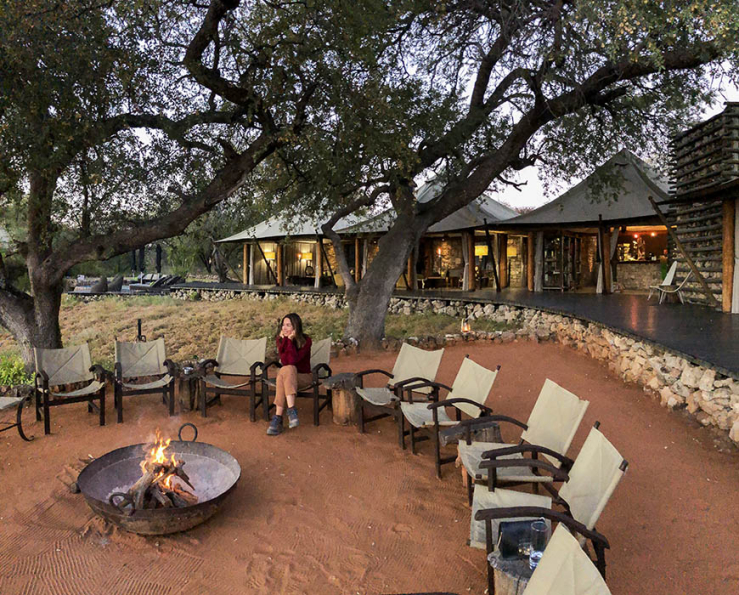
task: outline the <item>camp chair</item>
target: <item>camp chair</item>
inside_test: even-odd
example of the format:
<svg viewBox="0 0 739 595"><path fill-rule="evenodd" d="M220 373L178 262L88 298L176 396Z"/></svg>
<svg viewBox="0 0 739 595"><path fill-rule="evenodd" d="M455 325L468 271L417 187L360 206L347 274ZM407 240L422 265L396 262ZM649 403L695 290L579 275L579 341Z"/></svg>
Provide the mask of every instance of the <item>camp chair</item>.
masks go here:
<svg viewBox="0 0 739 595"><path fill-rule="evenodd" d="M406 386L407 399L401 395L400 407L402 415L409 422L412 454L416 453L415 446L417 442L433 438L435 446L436 475L441 479L441 465L454 462L457 456L441 458L439 434L441 426L457 426L463 412L472 418L493 414L492 410L484 405L501 366L492 371L478 364L466 356L462 363L451 388L438 382L426 381ZM434 389L430 396L433 402L413 402L412 392L423 386L429 386ZM450 418L444 408L452 406L455 410L456 421ZM448 393L446 400L438 401L439 389L446 389ZM424 430L426 435L416 437L417 430Z"/></svg>
<svg viewBox="0 0 739 595"><path fill-rule="evenodd" d="M489 555L493 550L494 538L498 530L497 524L503 519L518 518L534 519L540 517L563 524L578 535L578 541L585 547L587 539L592 543L598 569L604 578L606 570L605 549L609 548L609 543L603 536L595 531L595 525L610 497L626 471L628 464L595 425L591 430L561 488L552 498L504 489L489 490L481 484L476 485L469 543L474 546L479 542L480 524L484 523L485 546ZM491 468L501 468L512 464L519 465L521 461L498 460L484 462ZM494 590L492 570L488 564L488 578L490 593ZM563 512L552 510L552 502L561 507ZM528 464L532 466L538 461L524 460Z"/></svg>
<svg viewBox="0 0 739 595"><path fill-rule="evenodd" d="M522 459L526 454L536 460L540 454L554 466L568 469L573 461L565 456L590 402L581 399L547 378L526 424L507 416L493 415L475 420L466 420L461 423L470 427L493 421L510 423L521 427L523 431L518 445L486 442L471 442L468 433L466 442L460 441L458 448L459 454L468 475L468 502L472 504L472 490L474 481L480 481L488 478L487 468L480 466L483 459L501 456L510 459ZM546 485L556 479L558 475L540 475L537 467L518 466L493 473L493 489L502 484L515 485L530 483Z"/></svg>
<svg viewBox="0 0 739 595"><path fill-rule="evenodd" d="M542 557L528 582L523 595L611 595L604 579L582 549L576 538L568 531L564 525L558 525L545 549Z"/></svg>
<svg viewBox="0 0 739 595"><path fill-rule="evenodd" d="M105 426L105 372L100 365L92 366L88 344L78 346L59 349L46 349L34 348L35 374L34 380L36 415L36 420L40 421L43 417L45 434L50 434L50 407L87 401L89 414L96 410L99 414L99 425ZM68 391L58 390L66 384L89 383L84 387Z"/></svg>
<svg viewBox="0 0 739 595"><path fill-rule="evenodd" d="M653 285L649 287L649 294L647 299L650 300L652 296L655 292L660 293L660 289L663 288L672 287L677 268L678 262L674 260L665 277L659 285Z"/></svg>
<svg viewBox="0 0 739 595"><path fill-rule="evenodd" d="M328 338L317 342L313 342L311 348L311 367L312 379L309 384L298 386L297 397L313 399L314 426L318 426L320 413L325 407L331 406L332 390L326 390L325 395L321 395L320 391L322 380L331 376L330 359L331 339ZM283 366L279 361L272 361L264 365L262 380L264 387L269 387L273 395L276 388L276 379L269 379L268 374L269 368L273 366L278 368ZM265 420L269 420L269 410L274 407L274 403L263 408ZM269 400L268 391L264 392L265 405Z"/></svg>
<svg viewBox="0 0 739 595"><path fill-rule="evenodd" d="M359 372L355 375L357 384L356 392L362 399L358 407L359 419L358 431L363 434L366 424L385 417L393 417L398 424L399 432L399 445L405 450L405 433L402 422L403 418L397 405L400 399L400 392L404 386L421 381L434 381L444 350L426 351L403 342L391 373L380 369L370 369ZM380 372L389 378L385 387L375 388L363 388L364 376ZM431 394L434 389L430 386L419 387L418 392L424 394ZM364 412L365 407L378 413L370 417L365 417Z"/></svg>
<svg viewBox="0 0 739 595"><path fill-rule="evenodd" d="M683 296L682 291L685 285L690 279L692 275L692 270L687 272L687 274L684 278L679 285L675 286L659 287L660 298L659 299L659 304L662 304L666 296L676 294L680 300L681 304L684 304L684 300Z"/></svg>
<svg viewBox="0 0 739 595"><path fill-rule="evenodd" d="M266 409L266 400L262 386L258 403L256 389L257 380L261 380L266 354L267 339L247 340L234 339L221 336L216 359L209 359L200 363L199 367L203 375L201 379L201 413L203 417L207 417L207 408L216 402L220 403L220 395L247 396L250 400L250 421L256 421L255 409L258 404ZM245 381L238 383L231 383L223 380L222 376L242 377ZM218 369L207 375L206 370L211 366ZM213 396L208 398L210 392Z"/></svg>
<svg viewBox="0 0 739 595"><path fill-rule="evenodd" d="M174 415L174 381L176 374L174 363L166 357L164 339L160 338L154 341L130 342L115 342L115 400L117 411L117 423L123 423L123 397L162 393L163 402L168 405L170 416ZM129 382L133 378L159 376L159 378L146 383L136 384Z"/></svg>

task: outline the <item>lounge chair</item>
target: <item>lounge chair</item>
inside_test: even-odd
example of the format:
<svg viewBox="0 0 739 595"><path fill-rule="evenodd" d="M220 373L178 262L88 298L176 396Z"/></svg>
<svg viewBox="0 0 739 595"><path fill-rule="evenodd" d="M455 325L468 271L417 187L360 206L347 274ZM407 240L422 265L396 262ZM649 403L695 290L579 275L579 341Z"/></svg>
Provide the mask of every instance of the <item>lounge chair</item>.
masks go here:
<svg viewBox="0 0 739 595"><path fill-rule="evenodd" d="M649 294L647 299L650 300L652 296L656 293L660 293L661 296L660 288L667 288L672 286L676 272L678 263L677 261L673 261L665 277L659 285L653 285L649 287Z"/></svg>
<svg viewBox="0 0 739 595"><path fill-rule="evenodd" d="M108 290L108 284L106 276L102 276L99 280L92 284L90 288L90 293L106 293Z"/></svg>
<svg viewBox="0 0 739 595"><path fill-rule="evenodd" d="M568 469L573 461L565 456L590 402L582 400L547 378L526 424L508 416L492 415L476 420L466 420L460 423L472 427L496 421L514 424L522 428L521 439L517 445L513 444L469 441L458 443L459 456L468 474L468 501L472 504L472 488L475 481L489 480L493 489L503 484L512 485L532 483L536 486L552 482L559 476L538 474L536 467L519 466L495 471L490 477L487 468L481 466L482 460L500 457L522 459L527 454L536 460L540 454L554 466Z"/></svg>
<svg viewBox="0 0 739 595"><path fill-rule="evenodd" d="M676 286L662 287L661 285L658 289L660 294L659 304L662 304L664 300L668 295L672 295L677 294L681 304L684 304L684 300L682 292L683 288L690 279L692 275L692 270L687 272L687 274L680 283Z"/></svg>
<svg viewBox="0 0 739 595"><path fill-rule="evenodd" d="M459 424L462 412L473 419L492 414L492 410L484 405L498 373L500 365L494 370L490 370L476 363L466 355L451 387L446 386L437 382L427 381L407 386L403 394L409 394L407 399L401 395L400 408L404 418L409 421L410 429L411 449L414 455L416 442L429 439L434 440L436 469L437 477L441 478L441 466L455 461L457 456L441 458L439 433L442 426L453 426ZM430 396L433 403L423 402L413 402L412 392L423 386L429 386L434 389ZM451 419L447 413L445 407L455 408L456 420ZM440 388L448 391L447 398L442 401L438 400ZM417 430L423 430L426 435L416 437Z"/></svg>
<svg viewBox="0 0 739 595"><path fill-rule="evenodd" d="M555 530L542 556L527 585L523 595L611 595L604 579L583 550L578 541L563 525L559 525Z"/></svg>
<svg viewBox="0 0 739 595"><path fill-rule="evenodd" d="M364 433L366 424L385 417L393 417L398 424L399 430L399 445L405 450L405 433L403 427L402 417L398 405L400 398L400 392L404 386L421 381L434 381L444 350L426 351L403 342L391 373L381 369L370 369L356 373L357 386L356 391L362 400L358 407L359 419L358 429L360 433ZM389 378L386 386L377 388L365 388L363 384L365 376L376 373L383 374ZM434 390L431 386L419 387L417 392L428 395ZM377 413L370 417L365 417L364 411L365 407Z"/></svg>
<svg viewBox="0 0 739 595"><path fill-rule="evenodd" d="M499 488L491 492L483 485L476 485L470 535L470 545L478 545L482 531L480 525L484 523L484 543L488 554L492 552L500 521L506 519L534 519L539 517L564 524L569 530L578 534L578 540L583 547L588 539L592 545L595 556L595 563L604 579L606 571L605 549L609 548L609 542L595 530L595 525L610 497L626 471L628 463L596 427L592 428L569 473L564 484L554 498ZM501 468L521 461L497 460L486 463ZM488 564L488 581L491 594L494 589L492 570ZM553 503L561 507L562 511L551 510ZM527 463L532 466L537 462L528 459Z"/></svg>
<svg viewBox="0 0 739 595"><path fill-rule="evenodd" d="M96 410L99 415L99 426L105 426L105 372L101 366L92 366L88 344L60 349L46 349L34 348L35 372L34 382L36 413L37 422L43 418L45 434L50 434L50 408L74 403L87 402L89 414ZM69 391L61 390L66 384L88 383L83 387Z"/></svg>
<svg viewBox="0 0 739 595"><path fill-rule="evenodd" d="M255 406L260 405L266 409L267 405L263 387L260 382L260 391L258 403L256 389L257 381L262 379L262 370L265 364L267 339L245 340L234 339L221 336L216 359L210 359L201 363L199 367L202 374L201 385L201 413L203 417L207 417L207 408L216 402L220 403L220 395L232 395L249 397L250 401L249 411L251 422L256 421ZM242 381L235 383L230 383L221 376L240 377ZM216 368L211 374L206 373L208 366ZM214 396L209 398L209 392Z"/></svg>
<svg viewBox="0 0 739 595"><path fill-rule="evenodd" d="M122 274L117 274L108 285L107 292L121 292L123 284L124 279Z"/></svg>
<svg viewBox="0 0 739 595"><path fill-rule="evenodd" d="M174 415L174 382L176 375L174 363L166 357L164 339L160 338L154 341L130 342L115 342L115 400L117 411L117 423L123 423L123 397L134 396L149 394L161 394L164 402L168 407L170 416ZM148 382L142 383L132 383L131 380L143 377L159 377Z"/></svg>
<svg viewBox="0 0 739 595"><path fill-rule="evenodd" d="M330 361L331 339L327 338L317 342L313 342L311 348L311 368L312 378L309 384L298 386L297 397L313 399L314 426L318 426L320 421L320 412L325 408L331 406L332 390L326 390L323 396L320 391L322 380L333 374L329 365ZM262 378L264 394L262 398L266 399L265 404L269 401L269 389L274 393L276 386L276 380L268 377L269 367L281 367L281 363L277 360L265 364ZM264 406L264 414L265 420L269 420L269 411L275 404Z"/></svg>

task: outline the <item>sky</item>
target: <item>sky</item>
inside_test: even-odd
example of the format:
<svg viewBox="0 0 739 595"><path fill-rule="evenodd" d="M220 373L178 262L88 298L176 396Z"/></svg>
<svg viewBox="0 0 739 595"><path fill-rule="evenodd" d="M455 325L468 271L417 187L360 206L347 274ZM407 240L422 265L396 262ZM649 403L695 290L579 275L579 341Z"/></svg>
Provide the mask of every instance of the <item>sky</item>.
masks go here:
<svg viewBox="0 0 739 595"><path fill-rule="evenodd" d="M519 190L509 186L504 192L497 195L495 199L515 209L523 207L536 208L551 201L581 181L581 179L577 179L568 184L552 185L555 191L545 194L541 181L538 176L538 170L534 167L530 167L520 173L520 181L527 183ZM709 118L723 111L725 101L732 101L739 102L739 89L733 86L727 86L720 89L723 98L704 112L704 120Z"/></svg>

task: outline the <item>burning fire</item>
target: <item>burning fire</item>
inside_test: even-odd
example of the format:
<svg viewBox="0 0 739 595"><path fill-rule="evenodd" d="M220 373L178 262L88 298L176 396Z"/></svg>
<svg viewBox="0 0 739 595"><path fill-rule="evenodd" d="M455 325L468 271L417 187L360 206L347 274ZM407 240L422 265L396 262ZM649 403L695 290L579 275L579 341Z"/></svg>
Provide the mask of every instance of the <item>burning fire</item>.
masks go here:
<svg viewBox="0 0 739 595"><path fill-rule="evenodd" d="M146 455L143 461L141 461L140 466L143 474L155 469L159 470L157 475L154 480L155 482L166 473L168 466L176 467L179 464L175 458L174 454L168 459L165 452L171 441L170 437L166 439L162 437L159 429L157 427L155 440L151 449L147 445L144 449ZM164 486L171 489L173 476L170 474L162 481Z"/></svg>

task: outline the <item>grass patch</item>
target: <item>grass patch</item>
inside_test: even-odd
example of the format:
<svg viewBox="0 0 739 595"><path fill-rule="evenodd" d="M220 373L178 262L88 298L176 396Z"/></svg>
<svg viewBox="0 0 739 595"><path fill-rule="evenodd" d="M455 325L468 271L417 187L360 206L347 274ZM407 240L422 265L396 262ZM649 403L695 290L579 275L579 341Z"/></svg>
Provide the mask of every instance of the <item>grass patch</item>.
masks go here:
<svg viewBox="0 0 739 595"><path fill-rule="evenodd" d="M163 296L111 297L87 303L74 296L66 295L63 300L60 316L63 343L70 346L88 342L93 360L111 370L114 363L114 340L133 341L137 333L137 319L142 319L142 333L150 340L163 337L166 343L168 356L177 361L215 356L220 336L251 338L271 337L275 335L280 318L290 312L296 311L303 320L306 332L317 340L330 337L336 340L342 336L348 318L348 310L309 305L282 298L262 301L232 300L218 302L196 301L182 301ZM460 319L446 315L420 313L409 315L388 315L386 322L386 335L398 337L437 335L460 332ZM13 353L17 358L17 349L10 334L0 327L0 354ZM471 323L473 330L486 331L505 330L513 326L480 319Z"/></svg>

